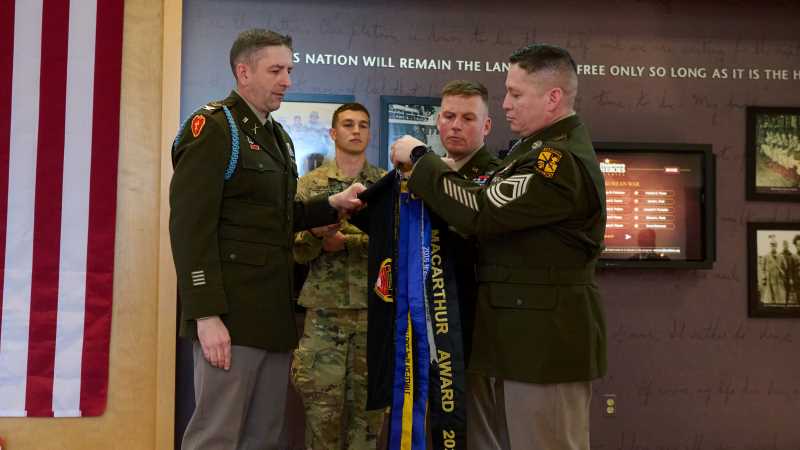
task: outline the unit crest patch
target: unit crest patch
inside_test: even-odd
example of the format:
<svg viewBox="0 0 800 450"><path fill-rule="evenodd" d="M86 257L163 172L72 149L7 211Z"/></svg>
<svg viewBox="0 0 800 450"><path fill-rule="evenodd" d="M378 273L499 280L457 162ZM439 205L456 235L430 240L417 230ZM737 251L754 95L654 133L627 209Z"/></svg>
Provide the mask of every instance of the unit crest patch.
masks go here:
<svg viewBox="0 0 800 450"><path fill-rule="evenodd" d="M557 171L559 162L562 157L562 153L550 147L544 147L538 155L536 163L536 170L543 176L547 178L552 178Z"/></svg>
<svg viewBox="0 0 800 450"><path fill-rule="evenodd" d="M191 122L191 131L194 138L197 138L200 134L206 122L206 118L201 115L195 115Z"/></svg>
<svg viewBox="0 0 800 450"><path fill-rule="evenodd" d="M378 276L375 283L374 288L375 293L384 301L389 303L393 302L392 285L392 258L386 258L380 265Z"/></svg>

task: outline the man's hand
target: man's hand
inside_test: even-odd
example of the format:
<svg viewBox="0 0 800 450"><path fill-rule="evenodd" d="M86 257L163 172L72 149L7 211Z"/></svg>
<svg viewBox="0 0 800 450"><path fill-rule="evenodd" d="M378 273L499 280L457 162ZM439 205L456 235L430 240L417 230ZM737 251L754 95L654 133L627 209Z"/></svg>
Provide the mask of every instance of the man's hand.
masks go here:
<svg viewBox="0 0 800 450"><path fill-rule="evenodd" d="M229 371L231 363L231 343L229 334L227 329L219 316L212 316L210 317L197 320L197 333L205 359L214 367L221 368Z"/></svg>
<svg viewBox="0 0 800 450"><path fill-rule="evenodd" d="M362 202L358 199L357 195L366 190L365 186L360 183L354 183L345 190L341 192L328 197L329 203L330 205L339 211L340 215L351 214L357 211L363 207Z"/></svg>
<svg viewBox="0 0 800 450"><path fill-rule="evenodd" d="M336 233L341 227L341 221L336 223L312 228L309 230L313 236L319 239L323 239Z"/></svg>
<svg viewBox="0 0 800 450"><path fill-rule="evenodd" d="M322 247L325 252L334 253L345 249L345 237L343 233L337 231L323 238Z"/></svg>
<svg viewBox="0 0 800 450"><path fill-rule="evenodd" d="M409 135L405 135L393 143L391 147L391 160L395 168L407 176L411 172L412 166L410 159L411 150L418 146L424 146L425 144L419 140Z"/></svg>

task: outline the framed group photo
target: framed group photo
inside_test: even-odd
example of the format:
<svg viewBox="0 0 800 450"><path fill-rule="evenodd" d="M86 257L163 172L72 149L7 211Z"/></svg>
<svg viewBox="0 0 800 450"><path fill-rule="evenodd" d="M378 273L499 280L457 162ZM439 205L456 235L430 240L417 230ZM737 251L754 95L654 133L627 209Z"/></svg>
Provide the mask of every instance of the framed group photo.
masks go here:
<svg viewBox="0 0 800 450"><path fill-rule="evenodd" d="M440 140L437 125L438 114L441 108L441 98L431 97L388 96L381 96L381 120L379 165L389 171L393 168L390 159L390 147L393 142L405 135L410 135L422 141L437 154L444 156L446 152Z"/></svg>
<svg viewBox="0 0 800 450"><path fill-rule="evenodd" d="M789 201L800 201L800 108L778 107L747 107L746 165L747 185L746 193L748 200Z"/></svg>
<svg viewBox="0 0 800 450"><path fill-rule="evenodd" d="M287 94L279 109L272 113L275 120L281 123L292 139L295 149L295 155L299 177L321 165L325 158L332 158L334 154L334 144L329 135L333 114L337 108L343 104L356 101L354 96L346 95L306 94Z"/></svg>
<svg viewBox="0 0 800 450"><path fill-rule="evenodd" d="M748 223L748 299L750 317L800 317L800 223Z"/></svg>

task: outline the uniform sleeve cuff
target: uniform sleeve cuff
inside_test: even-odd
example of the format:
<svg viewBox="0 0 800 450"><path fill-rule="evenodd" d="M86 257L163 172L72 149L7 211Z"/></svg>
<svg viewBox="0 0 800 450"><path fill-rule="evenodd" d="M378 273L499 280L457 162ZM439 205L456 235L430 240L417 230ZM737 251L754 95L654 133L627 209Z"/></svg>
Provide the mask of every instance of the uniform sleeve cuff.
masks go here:
<svg viewBox="0 0 800 450"><path fill-rule="evenodd" d="M222 287L214 288L207 288L203 288L183 290L179 294L181 300L182 316L185 319L196 319L204 317L224 315L228 312L227 304L224 290Z"/></svg>

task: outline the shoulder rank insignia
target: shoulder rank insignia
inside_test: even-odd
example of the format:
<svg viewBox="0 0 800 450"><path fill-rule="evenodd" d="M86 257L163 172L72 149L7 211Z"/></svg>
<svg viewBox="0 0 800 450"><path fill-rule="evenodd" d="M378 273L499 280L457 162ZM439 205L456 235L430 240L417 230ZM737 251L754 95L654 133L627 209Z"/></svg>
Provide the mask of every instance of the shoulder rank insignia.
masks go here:
<svg viewBox="0 0 800 450"><path fill-rule="evenodd" d="M197 138L200 134L206 122L206 118L202 115L195 115L191 122L191 131L194 138Z"/></svg>
<svg viewBox="0 0 800 450"><path fill-rule="evenodd" d="M203 110L204 109L208 111L216 111L222 108L222 106L223 106L221 102L214 101L207 104L203 106Z"/></svg>
<svg viewBox="0 0 800 450"><path fill-rule="evenodd" d="M543 176L547 178L553 178L558 168L559 161L562 157L562 153L550 147L545 147L539 152L536 163L536 170Z"/></svg>

